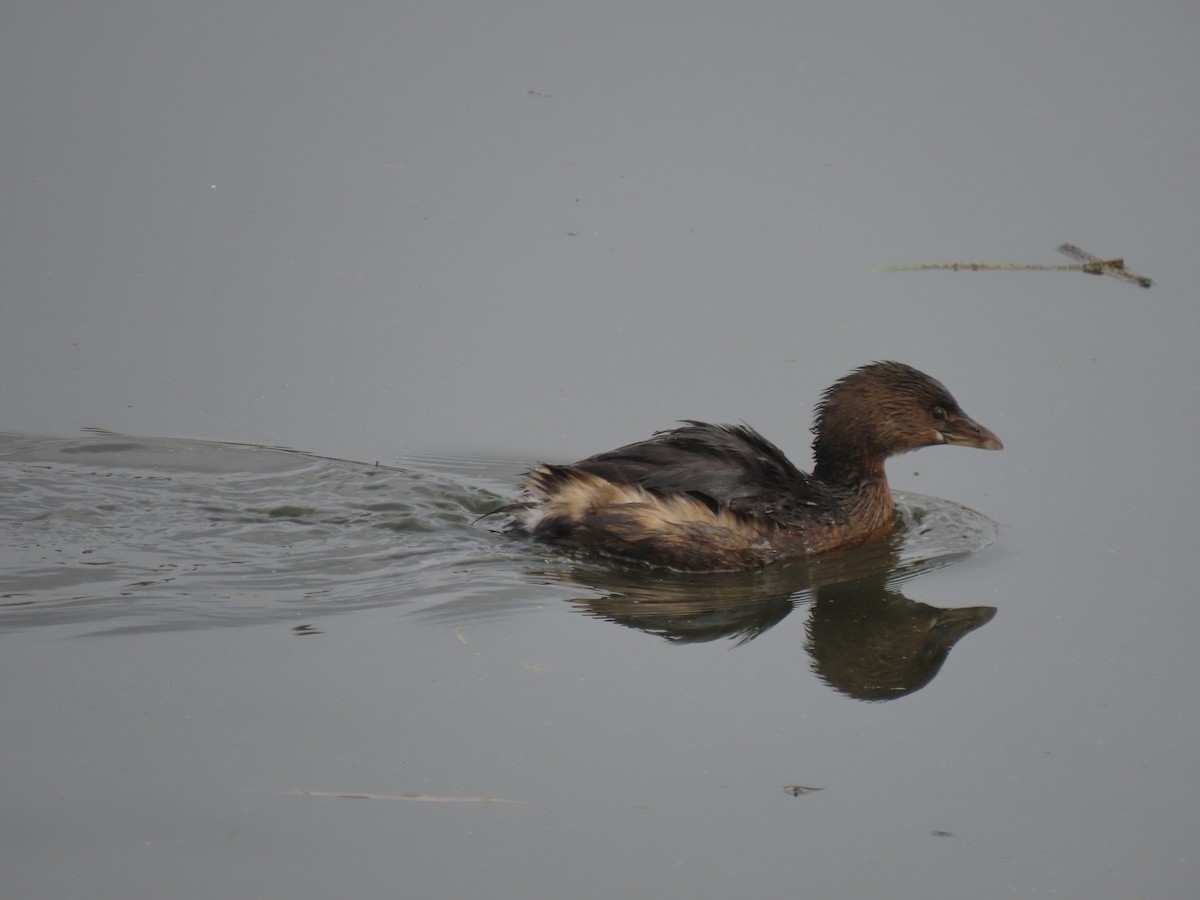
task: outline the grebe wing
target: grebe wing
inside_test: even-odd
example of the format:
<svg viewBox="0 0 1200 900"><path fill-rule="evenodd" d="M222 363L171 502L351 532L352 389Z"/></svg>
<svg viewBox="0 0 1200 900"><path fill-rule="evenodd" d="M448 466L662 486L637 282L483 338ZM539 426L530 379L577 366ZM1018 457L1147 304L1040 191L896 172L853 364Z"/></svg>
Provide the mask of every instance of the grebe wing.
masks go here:
<svg viewBox="0 0 1200 900"><path fill-rule="evenodd" d="M748 515L769 515L780 508L814 501L820 492L809 476L797 469L775 445L748 426L723 426L688 420L679 428L657 433L651 438L582 460L572 466L618 484L635 484L652 491L686 493Z"/></svg>

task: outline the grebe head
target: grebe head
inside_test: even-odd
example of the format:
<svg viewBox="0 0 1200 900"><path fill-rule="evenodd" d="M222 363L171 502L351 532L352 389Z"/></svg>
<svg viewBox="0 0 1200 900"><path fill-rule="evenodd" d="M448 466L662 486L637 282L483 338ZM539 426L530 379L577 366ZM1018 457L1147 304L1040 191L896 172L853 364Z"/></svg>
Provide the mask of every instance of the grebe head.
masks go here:
<svg viewBox="0 0 1200 900"><path fill-rule="evenodd" d="M1002 443L993 433L966 415L946 388L937 380L909 366L895 362L876 362L857 369L837 382L825 392L817 409L814 450L819 465L832 463L838 456L874 460L935 444L948 444L995 450L1003 449Z"/></svg>

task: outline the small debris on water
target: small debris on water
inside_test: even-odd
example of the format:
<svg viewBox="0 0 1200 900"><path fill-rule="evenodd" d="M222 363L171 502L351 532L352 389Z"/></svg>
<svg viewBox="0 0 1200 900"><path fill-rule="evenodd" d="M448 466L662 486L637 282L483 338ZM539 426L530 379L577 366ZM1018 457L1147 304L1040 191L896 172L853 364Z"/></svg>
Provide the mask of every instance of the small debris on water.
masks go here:
<svg viewBox="0 0 1200 900"><path fill-rule="evenodd" d="M803 785L787 785L783 787L783 791L791 796L795 797L823 790L823 788Z"/></svg>

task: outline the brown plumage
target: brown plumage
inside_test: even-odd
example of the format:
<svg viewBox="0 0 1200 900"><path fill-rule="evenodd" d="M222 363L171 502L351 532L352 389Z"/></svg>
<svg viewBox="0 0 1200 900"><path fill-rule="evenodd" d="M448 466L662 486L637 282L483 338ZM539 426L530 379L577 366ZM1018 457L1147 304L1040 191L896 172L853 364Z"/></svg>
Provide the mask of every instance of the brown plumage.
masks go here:
<svg viewBox="0 0 1200 900"><path fill-rule="evenodd" d="M894 507L883 464L886 457L940 443L1001 450L1000 439L968 417L941 383L911 367L897 362L877 362L857 369L834 384L823 395L816 411L813 474L801 473L778 448L748 426L721 426L692 421L639 442L568 465L540 465L526 475L526 496L495 511L513 513L516 525L538 540L687 572L750 569L859 544L891 530Z"/></svg>

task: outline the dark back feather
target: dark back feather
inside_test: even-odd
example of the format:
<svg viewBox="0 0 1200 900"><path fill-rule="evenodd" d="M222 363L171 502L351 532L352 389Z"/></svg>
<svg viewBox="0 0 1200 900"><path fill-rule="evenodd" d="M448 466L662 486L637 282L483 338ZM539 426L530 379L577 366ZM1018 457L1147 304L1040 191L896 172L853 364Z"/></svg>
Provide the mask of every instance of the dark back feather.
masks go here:
<svg viewBox="0 0 1200 900"><path fill-rule="evenodd" d="M682 427L656 434L648 440L628 445L578 462L572 466L618 484L634 484L652 491L690 494L707 503L723 506L741 514L774 516L783 508L794 504L807 505L816 499L822 488L790 462L779 448L748 426L722 426L688 420Z"/></svg>

